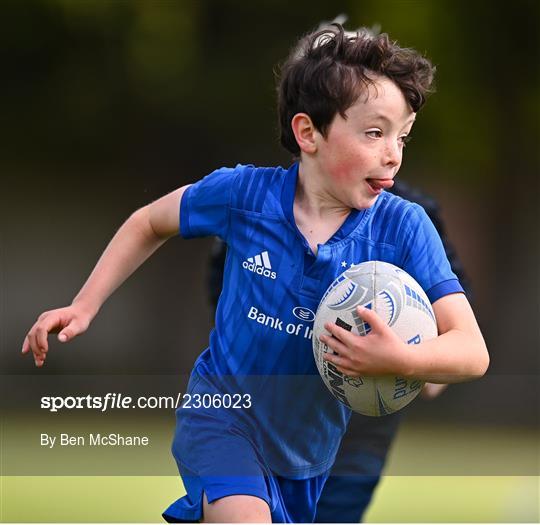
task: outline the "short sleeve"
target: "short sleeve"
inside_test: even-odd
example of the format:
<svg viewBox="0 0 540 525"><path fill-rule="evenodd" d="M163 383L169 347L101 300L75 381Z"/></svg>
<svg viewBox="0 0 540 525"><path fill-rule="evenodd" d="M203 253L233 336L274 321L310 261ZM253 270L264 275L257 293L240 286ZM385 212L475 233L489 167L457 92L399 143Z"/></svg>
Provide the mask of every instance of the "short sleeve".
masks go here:
<svg viewBox="0 0 540 525"><path fill-rule="evenodd" d="M182 196L180 210L180 234L186 239L190 238L210 236L217 236L225 240L228 234L229 219L234 182L238 171L238 167L233 169L229 168L223 168L216 170L188 188Z"/></svg>
<svg viewBox="0 0 540 525"><path fill-rule="evenodd" d="M447 258L444 247L435 227L422 207L416 204L411 204L402 223L399 236L401 247L402 260L400 266L418 281L432 303L443 296L464 291Z"/></svg>

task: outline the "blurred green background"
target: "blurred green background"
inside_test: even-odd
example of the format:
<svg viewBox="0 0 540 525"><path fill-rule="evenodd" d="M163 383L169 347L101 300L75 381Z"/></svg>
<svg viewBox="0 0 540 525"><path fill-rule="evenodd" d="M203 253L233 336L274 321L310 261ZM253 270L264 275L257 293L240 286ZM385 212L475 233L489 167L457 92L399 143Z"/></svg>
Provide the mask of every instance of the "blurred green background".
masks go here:
<svg viewBox="0 0 540 525"><path fill-rule="evenodd" d="M173 1L5 0L0 3L0 36L2 123L0 130L1 317L0 371L6 377L22 379L24 395L1 383L3 457L29 454L23 447L12 448L13 436L27 427L11 414L37 406L42 375L61 383L76 374L93 374L97 383L116 374L188 374L195 358L206 345L211 321L205 282L211 240L171 241L111 298L85 335L64 348L52 341L52 352L43 371L18 355L24 335L41 311L69 303L115 230L138 207L221 166L243 163L288 165L290 159L277 142L273 71L300 35L343 12L350 17L346 27L378 26L401 44L425 52L437 66L437 91L419 115L399 176L438 199L451 238L472 282L474 307L491 353L491 369L484 380L452 387L435 403L415 402L406 415L410 439L400 434L388 473L367 518L394 522L405 518L395 498L414 508L409 521L517 521L538 520L538 459L540 314L538 269L540 265L538 196L540 167L539 2L532 0L495 3L484 1L385 1L185 0ZM112 502L97 504L104 492L131 490L138 495L128 521L158 521L164 493L175 495L180 481L173 477L95 478L19 477L10 472L0 487L1 520L78 521L77 513L58 514L45 504L70 490L97 498L79 517L97 521L121 519ZM395 476L391 473L402 457L415 457L435 442L442 444L430 457L441 459L440 479L435 468L414 479L417 463L406 464ZM447 509L448 494L464 494L469 512L456 514L459 504ZM27 500L21 487L41 487L36 500ZM471 455L461 456L455 442L471 445ZM153 510L143 518L141 508ZM168 455L165 444L158 453Z"/></svg>

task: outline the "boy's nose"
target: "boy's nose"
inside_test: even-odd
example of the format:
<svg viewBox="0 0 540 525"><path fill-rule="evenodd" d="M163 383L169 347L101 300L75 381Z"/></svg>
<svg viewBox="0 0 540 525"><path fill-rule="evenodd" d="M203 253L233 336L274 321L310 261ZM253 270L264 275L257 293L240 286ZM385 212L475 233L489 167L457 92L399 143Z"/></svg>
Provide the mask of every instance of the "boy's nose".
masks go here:
<svg viewBox="0 0 540 525"><path fill-rule="evenodd" d="M383 162L385 166L389 166L393 167L398 165L401 161L402 155L402 151L400 146L397 142L389 141L385 143L385 148L383 154Z"/></svg>

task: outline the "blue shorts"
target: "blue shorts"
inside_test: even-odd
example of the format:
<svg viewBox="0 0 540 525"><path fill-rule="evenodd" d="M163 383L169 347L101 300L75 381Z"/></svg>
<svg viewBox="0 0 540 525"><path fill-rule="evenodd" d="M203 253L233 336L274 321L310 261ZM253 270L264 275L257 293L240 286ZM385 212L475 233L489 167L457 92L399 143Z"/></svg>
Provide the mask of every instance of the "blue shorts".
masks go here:
<svg viewBox="0 0 540 525"><path fill-rule="evenodd" d="M268 504L271 512L272 522L291 523L312 523L315 517L316 505L328 475L326 474L303 480L295 480L274 476L267 476L261 468L259 475L247 476L202 476L179 464L179 469L187 494L168 507L163 514L163 518L169 523L190 522L196 522L202 519L203 511L203 492L206 494L209 504L223 497L235 495L249 495L261 498Z"/></svg>
<svg viewBox="0 0 540 525"><path fill-rule="evenodd" d="M182 408L177 410L177 425L172 450L187 494L172 504L163 514L164 519L171 523L200 521L203 513L203 492L209 503L223 497L235 495L250 495L263 499L269 506L273 522L314 522L317 502L330 471L307 479L292 479L280 476L270 469L253 434L238 418L226 417L227 412L216 410L194 410Z"/></svg>

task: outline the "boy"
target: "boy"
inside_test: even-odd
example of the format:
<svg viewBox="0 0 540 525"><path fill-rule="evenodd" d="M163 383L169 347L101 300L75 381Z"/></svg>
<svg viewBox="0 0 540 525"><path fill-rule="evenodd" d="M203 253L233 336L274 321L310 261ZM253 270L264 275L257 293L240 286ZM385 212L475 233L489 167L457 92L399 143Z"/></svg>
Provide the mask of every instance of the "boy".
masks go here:
<svg viewBox="0 0 540 525"><path fill-rule="evenodd" d="M388 453L400 423L402 411L379 418L352 413L347 430L341 442L336 458L317 505L315 522L324 523L356 523L360 522L378 483ZM396 180L394 185L389 191L393 194L421 205L433 223L439 234L452 269L457 276L468 296L470 296L466 278L462 264L447 237L437 203L432 199L400 180ZM215 238L209 265L208 293L214 316L222 287L226 250L226 246L220 239ZM446 385L426 383L421 396L426 399L434 399L445 389Z"/></svg>
<svg viewBox="0 0 540 525"><path fill-rule="evenodd" d="M107 297L167 239L178 233L178 212L182 237L217 235L228 244L225 278L208 349L197 360L188 385L188 397L177 413L178 421L173 450L187 493L164 512L167 521L250 522L308 522L314 519L315 507L351 412L328 393L317 372L308 335L292 314L297 306L314 310L327 287L348 265L372 259L388 261L405 269L423 286L433 304L440 336L417 346L412 354L375 312L359 308L359 315L373 327L368 337L355 336L333 324L326 325L331 336L320 338L336 353L325 356L343 373L351 376L394 374L440 383L453 383L483 376L490 361L481 333L457 278L451 271L438 236L421 208L383 191L390 188L401 163L403 146L432 82L433 68L426 59L389 41L387 35L372 37L362 32L350 39L338 24L333 29L311 34L300 41L283 67L279 88L279 108L282 144L300 160L287 169L244 166L218 170L194 185L185 186L134 213L118 231L71 306L42 314L23 342L23 354L32 349L37 366L42 366L47 354L47 333L59 330L59 341L66 341L85 330Z"/></svg>

